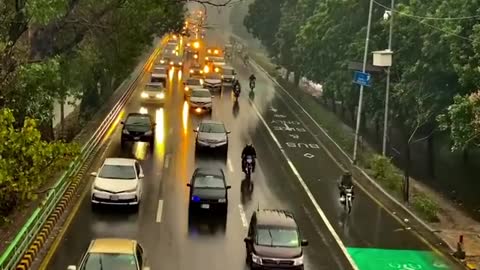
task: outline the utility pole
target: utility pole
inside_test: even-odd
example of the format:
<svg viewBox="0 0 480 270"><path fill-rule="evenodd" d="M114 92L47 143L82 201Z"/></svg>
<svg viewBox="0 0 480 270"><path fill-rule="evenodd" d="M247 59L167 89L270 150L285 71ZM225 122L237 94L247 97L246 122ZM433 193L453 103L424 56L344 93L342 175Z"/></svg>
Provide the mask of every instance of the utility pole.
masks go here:
<svg viewBox="0 0 480 270"><path fill-rule="evenodd" d="M382 148L382 152L383 156L386 156L387 143L388 129L389 105L389 98L390 84L391 66L387 67L386 90L385 103L384 120L383 141ZM386 12L387 15L383 17L385 18L389 16L390 22L389 27L389 31L388 50L391 51L392 49L392 38L393 32L394 6L395 0L391 0L391 7L390 12Z"/></svg>

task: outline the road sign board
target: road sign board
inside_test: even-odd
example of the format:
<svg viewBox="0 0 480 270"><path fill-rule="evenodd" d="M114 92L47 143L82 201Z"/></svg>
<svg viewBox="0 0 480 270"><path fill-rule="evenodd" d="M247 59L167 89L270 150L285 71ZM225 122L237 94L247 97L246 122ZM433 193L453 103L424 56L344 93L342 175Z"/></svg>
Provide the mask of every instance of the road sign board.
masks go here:
<svg viewBox="0 0 480 270"><path fill-rule="evenodd" d="M353 82L360 85L366 86L370 86L371 84L371 75L368 73L361 72L359 71L355 71L354 74L354 78Z"/></svg>

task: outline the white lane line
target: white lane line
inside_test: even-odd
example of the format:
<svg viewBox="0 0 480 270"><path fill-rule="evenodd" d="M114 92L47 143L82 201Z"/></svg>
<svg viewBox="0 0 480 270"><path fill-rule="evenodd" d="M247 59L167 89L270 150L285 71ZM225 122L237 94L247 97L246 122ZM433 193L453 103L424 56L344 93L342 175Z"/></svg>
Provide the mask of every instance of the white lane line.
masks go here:
<svg viewBox="0 0 480 270"><path fill-rule="evenodd" d="M240 204L238 205L241 219L243 227L247 228L248 226L248 224L245 212L242 205Z"/></svg>
<svg viewBox="0 0 480 270"><path fill-rule="evenodd" d="M353 259L348 252L345 246L336 232L333 227L328 220L325 214L316 200L305 182L292 162L286 153L279 141L276 137L273 132L270 128L265 120L260 113L257 107L254 103L250 101L252 107L267 130L274 141L277 145L292 171L303 188L307 195L310 200L331 234L332 235L342 251L349 262L355 270L359 270Z"/></svg>
<svg viewBox="0 0 480 270"><path fill-rule="evenodd" d="M170 154L167 154L167 155L164 162L164 167L166 170L169 166L170 158L171 158Z"/></svg>
<svg viewBox="0 0 480 270"><path fill-rule="evenodd" d="M157 211L156 217L156 221L157 223L161 223L162 219L163 205L163 200L159 200Z"/></svg>
<svg viewBox="0 0 480 270"><path fill-rule="evenodd" d="M230 172L234 172L234 169L230 159L227 159L227 165Z"/></svg>

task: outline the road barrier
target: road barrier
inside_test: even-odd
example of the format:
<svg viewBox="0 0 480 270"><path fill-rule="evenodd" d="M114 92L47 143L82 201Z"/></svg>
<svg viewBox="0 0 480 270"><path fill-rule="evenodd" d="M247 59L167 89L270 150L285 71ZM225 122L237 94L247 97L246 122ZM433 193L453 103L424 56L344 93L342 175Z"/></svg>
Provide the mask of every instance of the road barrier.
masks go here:
<svg viewBox="0 0 480 270"><path fill-rule="evenodd" d="M41 249L55 225L62 215L68 204L75 193L76 189L89 166L89 162L93 160L93 153L99 150L103 143L104 137L115 122L124 106L131 96L136 88L137 83L152 65L154 61L167 41L168 37L164 37L160 46L156 48L144 65L142 69L128 87L85 145L82 147L80 155L72 162L56 183L50 190L47 196L33 213L0 257L0 270L7 270L20 269L24 270L29 269L36 256Z"/></svg>

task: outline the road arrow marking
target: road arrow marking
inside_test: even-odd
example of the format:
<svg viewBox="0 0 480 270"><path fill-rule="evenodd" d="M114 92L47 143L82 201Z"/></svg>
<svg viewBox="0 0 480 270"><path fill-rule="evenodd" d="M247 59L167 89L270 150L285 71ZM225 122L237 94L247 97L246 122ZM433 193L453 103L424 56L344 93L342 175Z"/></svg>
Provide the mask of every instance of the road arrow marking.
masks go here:
<svg viewBox="0 0 480 270"><path fill-rule="evenodd" d="M305 157L309 158L310 159L314 157L314 155L309 153L305 153L304 156Z"/></svg>
<svg viewBox="0 0 480 270"><path fill-rule="evenodd" d="M299 139L299 135L295 134L289 134L289 136L295 139Z"/></svg>
<svg viewBox="0 0 480 270"><path fill-rule="evenodd" d="M286 116L284 115L279 114L275 114L274 117L281 118L286 118Z"/></svg>

